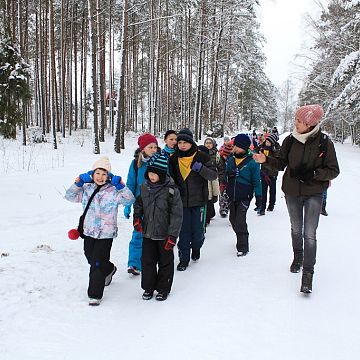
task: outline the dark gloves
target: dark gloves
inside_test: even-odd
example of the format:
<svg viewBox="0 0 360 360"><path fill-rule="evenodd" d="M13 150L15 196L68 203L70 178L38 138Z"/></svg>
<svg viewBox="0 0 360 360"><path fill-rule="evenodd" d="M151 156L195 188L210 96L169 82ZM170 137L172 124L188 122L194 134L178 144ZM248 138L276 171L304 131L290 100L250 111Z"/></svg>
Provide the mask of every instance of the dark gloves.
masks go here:
<svg viewBox="0 0 360 360"><path fill-rule="evenodd" d="M92 183L93 181L92 176L94 172L95 171L91 170L86 173L80 174L76 180L78 180L79 181L75 181L75 185L79 187L81 187L85 184L83 183Z"/></svg>
<svg viewBox="0 0 360 360"><path fill-rule="evenodd" d="M200 162L194 162L194 164L192 166L192 170L195 172L199 173L201 170L203 166L204 165Z"/></svg>
<svg viewBox="0 0 360 360"><path fill-rule="evenodd" d="M135 220L134 218L133 224L134 228L137 232L141 232L143 231L142 227L141 220L140 218L136 218Z"/></svg>
<svg viewBox="0 0 360 360"><path fill-rule="evenodd" d="M125 185L122 180L121 176L114 175L111 173L109 173L109 177L111 180L111 184L116 187L117 190L120 190L124 188L125 186Z"/></svg>
<svg viewBox="0 0 360 360"><path fill-rule="evenodd" d="M124 207L124 216L127 220L128 219L130 218L131 210L131 205L128 205Z"/></svg>
<svg viewBox="0 0 360 360"><path fill-rule="evenodd" d="M308 182L314 178L315 173L314 169L309 169L304 165L302 165L296 168L290 168L290 176L297 179L301 182L304 183Z"/></svg>
<svg viewBox="0 0 360 360"><path fill-rule="evenodd" d="M254 197L256 198L255 204L256 206L254 210L255 211L259 211L261 209L262 203L262 196L258 196Z"/></svg>
<svg viewBox="0 0 360 360"><path fill-rule="evenodd" d="M213 196L211 201L212 201L213 204L217 203L218 199L218 196Z"/></svg>
<svg viewBox="0 0 360 360"><path fill-rule="evenodd" d="M176 244L176 238L173 238L175 237L169 235L164 241L164 249L167 251L169 251L173 249L173 248Z"/></svg>

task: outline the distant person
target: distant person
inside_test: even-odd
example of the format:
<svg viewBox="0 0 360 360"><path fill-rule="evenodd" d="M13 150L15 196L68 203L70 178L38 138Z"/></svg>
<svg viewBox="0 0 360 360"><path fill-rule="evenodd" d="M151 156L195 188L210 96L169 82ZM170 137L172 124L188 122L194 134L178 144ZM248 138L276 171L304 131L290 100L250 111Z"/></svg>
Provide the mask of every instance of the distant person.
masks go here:
<svg viewBox="0 0 360 360"><path fill-rule="evenodd" d="M157 290L156 300L163 301L167 299L172 287L174 272L174 257L173 248L179 235L182 223L183 209L180 194L173 180L167 175L168 169L168 160L165 155L156 153L150 158L148 166L145 173L145 183L140 186L140 194L137 198L134 207L134 219L133 223L136 231L142 232L143 236L142 255L141 259L142 265L141 286L144 291L142 298L149 301L153 296L154 290Z"/></svg>
<svg viewBox="0 0 360 360"><path fill-rule="evenodd" d="M267 194L269 189L269 203L267 211L273 212L276 201L276 186L278 171L270 167L265 163L261 165L261 171L262 193L262 206L257 210L259 215L265 215L265 211L267 203L268 198ZM267 156L276 156L279 150L280 146L277 141L278 137L274 134L270 134L257 150L257 152L263 153Z"/></svg>
<svg viewBox="0 0 360 360"><path fill-rule="evenodd" d="M118 268L110 261L110 253L113 240L117 235L118 230L117 225L117 217L119 204L130 206L135 200L131 191L126 187L120 176L116 176L111 173L111 165L108 157L102 157L93 164L91 171L79 175L75 180L74 184L66 191L65 198L72 202L81 202L84 208L84 212L80 219L78 230L73 229L69 231L69 237L74 240L80 235L84 240L84 253L90 267L88 293L89 301L89 305L94 306L99 305L103 297L104 287L110 285L113 276Z"/></svg>
<svg viewBox="0 0 360 360"><path fill-rule="evenodd" d="M323 151L319 150L323 141L327 136L320 131L320 121L324 114L323 109L319 104L301 106L295 113L295 127L291 135L284 139L278 157L267 156L262 153L253 155L254 159L258 162L280 171L286 169L283 178L282 187L285 197L291 224L291 234L294 259L290 267L291 272L298 273L303 265L302 281L300 291L306 293L311 293L314 269L316 261L316 232L322 207L324 189L328 187L330 181L339 175L339 167L333 143L327 138L326 147Z"/></svg>

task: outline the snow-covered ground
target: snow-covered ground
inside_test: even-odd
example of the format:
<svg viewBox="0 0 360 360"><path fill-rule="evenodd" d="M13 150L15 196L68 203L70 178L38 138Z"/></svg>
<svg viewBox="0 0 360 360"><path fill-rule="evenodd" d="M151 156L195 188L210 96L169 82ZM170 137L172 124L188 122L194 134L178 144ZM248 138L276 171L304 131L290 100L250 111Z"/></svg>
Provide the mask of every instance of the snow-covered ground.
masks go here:
<svg viewBox="0 0 360 360"><path fill-rule="evenodd" d="M291 274L288 269L292 258L289 223L284 199L279 187L277 204L274 212L260 218L251 209L247 215L250 234L250 254L243 258L236 258L235 237L228 220L217 216L208 228L200 262L190 264L186 272L176 272L172 292L166 302L142 301L139 277L129 277L126 271L128 246L132 228L131 220L124 219L121 208L119 212L119 235L113 244L112 259L119 269L111 285L106 289L103 301L98 308L88 307L87 296L88 266L83 254L81 241L72 241L67 238L67 231L76 226L82 208L63 199L65 190L79 173L89 170L98 156L91 153L91 144L65 139L58 150L51 150L51 144L30 146L25 150L19 145L0 140L0 220L0 359L11 360L165 359L266 359L287 360L308 359L356 359L360 352L360 311L359 262L360 246L358 226L358 183L360 176L360 150L347 144L336 146L341 172L328 192L328 217L321 217L318 233L318 255L312 294L306 297L299 292L301 274ZM128 137L126 150L119 154L114 153L111 139L102 146L102 155L109 155L115 173L125 178L136 143L135 138Z"/></svg>

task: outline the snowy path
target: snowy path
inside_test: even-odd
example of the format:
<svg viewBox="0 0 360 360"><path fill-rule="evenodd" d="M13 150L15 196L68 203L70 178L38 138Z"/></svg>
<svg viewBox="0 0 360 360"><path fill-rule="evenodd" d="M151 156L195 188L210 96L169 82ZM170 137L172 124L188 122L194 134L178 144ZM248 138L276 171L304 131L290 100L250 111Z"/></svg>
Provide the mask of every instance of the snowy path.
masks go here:
<svg viewBox="0 0 360 360"><path fill-rule="evenodd" d="M289 222L284 200L279 190L276 211L260 218L249 209L250 253L246 258L236 258L234 234L227 220L216 217L208 229L200 261L192 264L185 273L176 272L172 293L166 302L142 301L139 278L130 278L126 272L127 250L132 222L124 220L120 209L120 235L114 242L112 257L119 269L99 308L92 308L87 305L86 291L88 266L83 255L81 242L67 240L66 231L75 225L81 208L63 200L61 195L77 173L90 167L95 157L86 149L67 145L64 168L45 169L39 173L21 172L11 173L0 178L1 204L0 252L10 254L0 258L0 344L2 360L30 360L145 359L246 359L355 359L360 349L359 340L360 296L358 262L360 250L358 231L358 210L355 206L358 196L355 192L360 176L359 150L348 145L336 145L342 174L333 183L328 195L328 217L321 217L318 233L318 261L314 278L314 292L308 298L299 293L301 274L291 274L288 269L292 257L289 233ZM120 156L112 154L109 145L109 153L116 172L125 175L133 150L127 150ZM86 164L80 170L78 164Z"/></svg>

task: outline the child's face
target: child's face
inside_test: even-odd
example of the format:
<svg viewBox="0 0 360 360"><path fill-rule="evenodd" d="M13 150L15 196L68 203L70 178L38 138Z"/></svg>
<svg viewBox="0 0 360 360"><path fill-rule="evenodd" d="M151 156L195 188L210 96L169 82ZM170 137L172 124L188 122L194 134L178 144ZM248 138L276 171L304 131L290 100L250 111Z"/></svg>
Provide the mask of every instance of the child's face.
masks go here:
<svg viewBox="0 0 360 360"><path fill-rule="evenodd" d="M234 145L232 152L235 154L242 154L246 153L246 150L243 149Z"/></svg>
<svg viewBox="0 0 360 360"><path fill-rule="evenodd" d="M97 169L94 171L93 178L94 181L97 185L101 185L105 184L108 178L108 173L106 170L102 169Z"/></svg>
<svg viewBox="0 0 360 360"><path fill-rule="evenodd" d="M143 153L148 157L150 157L157 152L157 144L155 143L151 143L149 144L143 149Z"/></svg>
<svg viewBox="0 0 360 360"><path fill-rule="evenodd" d="M193 145L183 140L180 140L178 143L178 147L180 151L187 151L191 149L192 146Z"/></svg>
<svg viewBox="0 0 360 360"><path fill-rule="evenodd" d="M270 147L271 145L270 141L266 140L265 143L266 146Z"/></svg>
<svg viewBox="0 0 360 360"><path fill-rule="evenodd" d="M170 134L170 136L169 134L165 140L165 144L171 149L173 149L175 146L177 142L177 138L176 134Z"/></svg>
<svg viewBox="0 0 360 360"><path fill-rule="evenodd" d="M153 183L157 183L159 180L160 179L158 174L157 174L153 172L148 172L148 176L150 181Z"/></svg>
<svg viewBox="0 0 360 360"><path fill-rule="evenodd" d="M205 145L206 148L210 150L213 149L213 142L210 140L206 140L204 145Z"/></svg>

